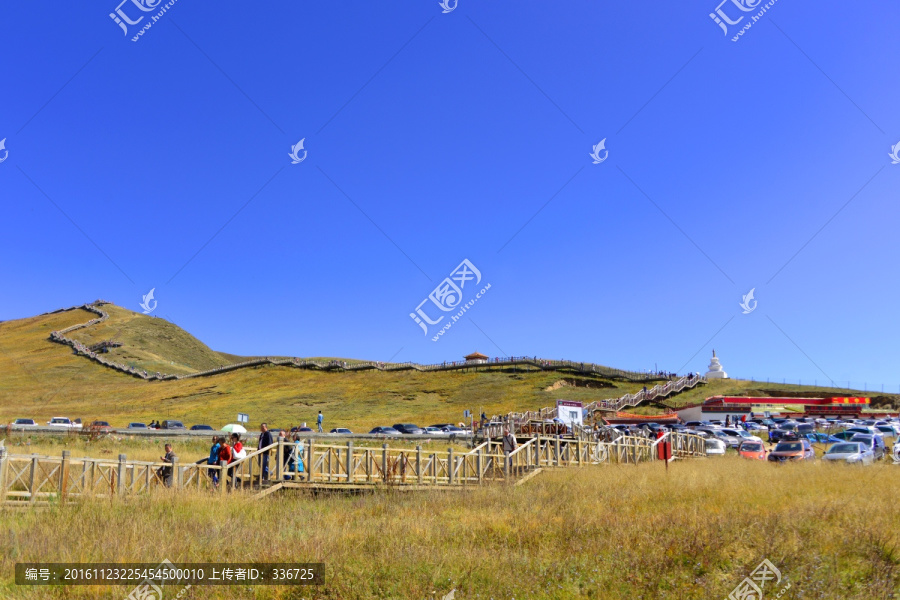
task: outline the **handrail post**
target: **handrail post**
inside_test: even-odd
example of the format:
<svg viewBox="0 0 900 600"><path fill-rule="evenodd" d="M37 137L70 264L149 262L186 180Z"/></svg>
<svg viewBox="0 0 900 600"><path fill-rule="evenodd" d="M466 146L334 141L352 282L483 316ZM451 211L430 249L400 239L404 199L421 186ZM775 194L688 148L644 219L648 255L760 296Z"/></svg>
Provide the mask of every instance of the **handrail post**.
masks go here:
<svg viewBox="0 0 900 600"><path fill-rule="evenodd" d="M383 442L382 449L382 470L383 478L386 484L388 482L387 461L387 444Z"/></svg>
<svg viewBox="0 0 900 600"><path fill-rule="evenodd" d="M454 463L453 448L449 446L448 451L447 467L448 469L448 484L451 485L454 483Z"/></svg>
<svg viewBox="0 0 900 600"><path fill-rule="evenodd" d="M353 476L353 466L354 462L353 457L353 449L354 449L352 440L347 442L347 457L346 462L347 482L352 484Z"/></svg>
<svg viewBox="0 0 900 600"><path fill-rule="evenodd" d="M125 476L127 456L126 454L119 454L118 457L117 483L116 490L116 494L122 495L124 491L125 487Z"/></svg>
<svg viewBox="0 0 900 600"><path fill-rule="evenodd" d="M275 467L276 480L280 482L284 481L283 465L284 451L284 445L283 441L279 436L276 457L276 469Z"/></svg>
<svg viewBox="0 0 900 600"><path fill-rule="evenodd" d="M183 486L183 480L182 471L178 464L178 456L173 454L171 466L171 486L178 490ZM164 482L164 484L168 484L170 482ZM198 472L198 478L200 475L198 470Z"/></svg>
<svg viewBox="0 0 900 600"><path fill-rule="evenodd" d="M417 481L419 485L423 484L422 459L421 446L417 444L416 448L417 470Z"/></svg>
<svg viewBox="0 0 900 600"><path fill-rule="evenodd" d="M8 452L5 446L0 446L0 504L4 503L7 498L7 489L8 469L9 457Z"/></svg>
<svg viewBox="0 0 900 600"><path fill-rule="evenodd" d="M31 464L29 479L29 501L33 504L36 500L36 495L35 497L36 489L36 476L38 461L37 455L33 453Z"/></svg>
<svg viewBox="0 0 900 600"><path fill-rule="evenodd" d="M70 459L71 452L65 449L62 453L62 461L60 466L59 487L60 499L62 503L65 503L67 495L68 479Z"/></svg>
<svg viewBox="0 0 900 600"><path fill-rule="evenodd" d="M315 468L314 451L314 440L310 438L307 447L308 454L308 458L306 466L307 474L307 481L311 483L313 481Z"/></svg>
<svg viewBox="0 0 900 600"><path fill-rule="evenodd" d="M483 480L483 451L480 447L477 452L476 458L477 478L479 484L481 484Z"/></svg>
<svg viewBox="0 0 900 600"><path fill-rule="evenodd" d="M219 463L219 467L220 467L218 476L219 484L219 489L220 493L224 495L227 491L227 464L228 464L226 460L221 460Z"/></svg>
<svg viewBox="0 0 900 600"><path fill-rule="evenodd" d="M577 464L578 466L582 466L582 441L580 438L576 440L577 460Z"/></svg>

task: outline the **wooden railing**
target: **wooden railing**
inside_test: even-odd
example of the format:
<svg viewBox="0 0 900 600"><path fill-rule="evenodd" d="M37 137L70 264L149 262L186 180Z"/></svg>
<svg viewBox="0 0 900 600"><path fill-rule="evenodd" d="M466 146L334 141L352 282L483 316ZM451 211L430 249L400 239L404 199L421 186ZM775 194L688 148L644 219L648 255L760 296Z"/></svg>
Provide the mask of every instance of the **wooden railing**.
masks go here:
<svg viewBox="0 0 900 600"><path fill-rule="evenodd" d="M657 460L657 445L665 440L672 443L672 457L684 458L705 456L705 441L696 435L670 433L658 440L623 435L612 441L592 441L535 436L505 455L499 442L487 441L468 452L454 450L438 451L423 448L355 447L352 441L344 445L304 442L300 452L294 452L294 443L276 442L229 464L210 465L205 462L181 464L176 456L172 463L128 460L123 453L116 460L93 458L73 458L68 450L59 457L39 455L11 455L0 445L0 502L11 501L30 503L64 502L73 497L105 498L143 494L164 487L174 491L193 489L221 493L242 489L259 489L277 482L285 485L338 487L372 485L405 486L465 486L518 478L535 469L546 467L565 467L604 463L636 463ZM302 471L291 468L292 453L302 459Z"/></svg>
<svg viewBox="0 0 900 600"><path fill-rule="evenodd" d="M626 394L618 398L594 401L586 405L584 409L590 417L596 411L618 411L625 407L636 406L643 402L660 399L707 382L705 376L684 376L677 380L657 385L649 389L640 391L635 394ZM557 407L545 407L537 411L511 412L498 423L488 426L489 430L483 433L488 437L496 437L498 431L502 432L503 428L507 425L511 426L515 432L521 432L523 427L534 427L535 423L550 420L557 416Z"/></svg>

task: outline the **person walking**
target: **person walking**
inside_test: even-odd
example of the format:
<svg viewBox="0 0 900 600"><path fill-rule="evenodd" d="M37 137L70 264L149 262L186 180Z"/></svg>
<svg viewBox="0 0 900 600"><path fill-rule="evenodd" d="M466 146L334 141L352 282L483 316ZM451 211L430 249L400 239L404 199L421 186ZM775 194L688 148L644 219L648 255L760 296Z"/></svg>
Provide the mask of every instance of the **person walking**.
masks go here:
<svg viewBox="0 0 900 600"><path fill-rule="evenodd" d="M220 466L223 461L227 465L234 461L233 456L232 449L225 437L219 437L219 446L218 463ZM223 484L227 486L228 470L225 470L220 470L219 474Z"/></svg>
<svg viewBox="0 0 900 600"><path fill-rule="evenodd" d="M211 466L215 466L218 464L218 460L220 445L218 436L213 436L212 443L209 456L206 463ZM218 481L217 469L208 468L207 472L212 480L214 485L217 485Z"/></svg>
<svg viewBox="0 0 900 600"><path fill-rule="evenodd" d="M515 437L507 426L502 441L502 445L503 451L506 457L507 467L512 468L512 459L510 458L510 454L517 449L517 442Z"/></svg>
<svg viewBox="0 0 900 600"><path fill-rule="evenodd" d="M323 422L324 418L322 413L321 410L318 412L317 421L318 431L319 433L323 433Z"/></svg>
<svg viewBox="0 0 900 600"><path fill-rule="evenodd" d="M171 487L172 483L172 466L163 466L158 469L157 473L166 487ZM174 461L174 453L171 444L167 443L164 447L165 452L161 459L162 462L167 463L171 465Z"/></svg>
<svg viewBox="0 0 900 600"><path fill-rule="evenodd" d="M262 423L260 426L260 433L257 450L270 446L273 442L271 433L269 431L266 423ZM269 477L269 459L268 452L261 454L261 481L266 481Z"/></svg>
<svg viewBox="0 0 900 600"><path fill-rule="evenodd" d="M293 443L290 455L290 467L289 471L293 471L292 477L298 480L302 478L302 473L304 473L304 463L303 458L304 446L298 433L293 436Z"/></svg>
<svg viewBox="0 0 900 600"><path fill-rule="evenodd" d="M246 457L246 452L240 439L240 434L236 433L232 433L230 437L231 439L232 452L234 460L240 460Z"/></svg>

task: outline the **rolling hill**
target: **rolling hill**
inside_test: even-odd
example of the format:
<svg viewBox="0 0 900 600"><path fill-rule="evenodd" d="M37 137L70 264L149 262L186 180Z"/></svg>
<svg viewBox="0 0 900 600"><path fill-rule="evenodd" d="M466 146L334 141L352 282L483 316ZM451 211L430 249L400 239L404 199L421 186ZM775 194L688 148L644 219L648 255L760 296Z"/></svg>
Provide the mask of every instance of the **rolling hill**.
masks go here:
<svg viewBox="0 0 900 600"><path fill-rule="evenodd" d="M237 412L249 413L252 427L263 420L280 427L313 421L319 409L325 414L327 427L343 426L362 431L378 425L410 420L422 424L460 421L465 408L496 415L553 405L558 398L589 402L636 392L646 383L592 373L564 373L540 370L505 369L421 372L414 370L329 371L262 364L190 379L147 380L113 369L75 353L71 347L50 340L51 333L94 319L98 316L81 307L0 323L0 422L29 416L41 422L58 415L87 420L104 419L120 427L128 422L170 418L218 426L234 421ZM249 359L214 351L175 324L106 303L102 307L109 319L65 334L86 347L109 340L121 343L100 356L135 369L185 376ZM671 405L695 402L714 394L791 395L866 395L860 391L720 379L670 398ZM872 398L875 404L897 406L896 394ZM653 407L640 407L640 412L654 412Z"/></svg>

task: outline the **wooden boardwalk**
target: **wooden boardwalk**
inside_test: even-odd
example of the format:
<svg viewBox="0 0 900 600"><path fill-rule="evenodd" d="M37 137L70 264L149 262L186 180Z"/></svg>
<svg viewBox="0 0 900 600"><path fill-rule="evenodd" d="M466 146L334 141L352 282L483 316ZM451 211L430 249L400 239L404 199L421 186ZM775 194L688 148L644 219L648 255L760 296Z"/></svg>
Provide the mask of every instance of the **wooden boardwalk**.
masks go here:
<svg viewBox="0 0 900 600"><path fill-rule="evenodd" d="M57 456L9 454L6 448L0 446L0 501L5 505L20 506L62 503L78 498L105 498L137 496L158 491L176 494L183 491L196 490L212 494L247 492L261 496L289 489L352 491L391 488L412 491L431 489L462 489L475 486L522 480L541 468L576 467L606 463L638 463L658 460L658 444L669 441L674 458L706 457L704 440L696 435L670 433L659 440L622 436L612 441L592 441L539 436L529 438L507 456L497 441L487 441L466 452L454 450L434 451L420 448L357 447L351 442L341 445L304 441L301 449L289 442L275 443L228 465L209 465L204 461L197 463L135 461L120 453L118 460L95 458L73 458L68 450ZM303 472L292 469L298 455L302 458Z"/></svg>

